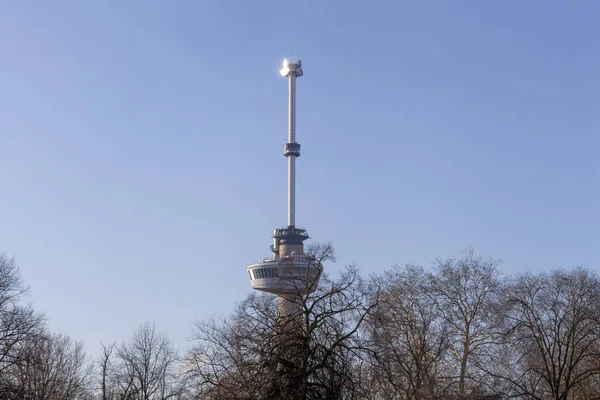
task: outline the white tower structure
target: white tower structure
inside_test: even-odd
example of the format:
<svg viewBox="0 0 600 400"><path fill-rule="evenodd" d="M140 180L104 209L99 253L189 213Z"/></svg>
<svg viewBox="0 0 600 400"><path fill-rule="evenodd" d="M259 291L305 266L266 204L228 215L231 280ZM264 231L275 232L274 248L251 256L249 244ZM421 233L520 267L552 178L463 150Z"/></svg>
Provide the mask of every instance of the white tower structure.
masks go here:
<svg viewBox="0 0 600 400"><path fill-rule="evenodd" d="M273 235L274 242L270 249L274 254L272 258L266 258L261 262L249 265L247 271L250 277L252 287L257 290L265 291L279 295L280 313L282 317L291 317L297 315L301 312L301 298L316 289L322 270L322 265L312 256L304 254L303 242L309 238L307 230L295 226L296 158L300 156L300 144L296 142L296 78L303 76L302 64L299 59L292 58L291 60L284 60L280 75L287 77L289 90L288 97L288 142L284 144L284 154L288 162L288 210L287 227L275 229Z"/></svg>

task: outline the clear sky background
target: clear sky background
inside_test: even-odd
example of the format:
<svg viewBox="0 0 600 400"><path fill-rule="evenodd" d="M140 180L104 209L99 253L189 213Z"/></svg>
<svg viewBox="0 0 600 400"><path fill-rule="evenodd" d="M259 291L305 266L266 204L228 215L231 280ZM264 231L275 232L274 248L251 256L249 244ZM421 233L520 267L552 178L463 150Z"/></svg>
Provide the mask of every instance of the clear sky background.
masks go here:
<svg viewBox="0 0 600 400"><path fill-rule="evenodd" d="M0 18L0 250L17 258L34 306L46 313L51 328L83 340L89 353L98 354L99 342L119 341L145 320L153 321L184 349L194 319L226 314L251 291L245 266L270 255L272 229L286 224L286 161L281 152L287 129L287 84L278 74L283 56L290 56L292 43L303 62L305 76L298 81L298 142L303 145L297 173L297 220L316 241L332 241L339 261L326 269L333 274L349 263L357 263L366 276L397 264L413 263L428 266L438 257L458 256L469 245L481 255L502 258L505 274L579 265L598 270L600 257L600 2L535 1L294 2L272 1L107 1L37 2L2 2Z"/></svg>

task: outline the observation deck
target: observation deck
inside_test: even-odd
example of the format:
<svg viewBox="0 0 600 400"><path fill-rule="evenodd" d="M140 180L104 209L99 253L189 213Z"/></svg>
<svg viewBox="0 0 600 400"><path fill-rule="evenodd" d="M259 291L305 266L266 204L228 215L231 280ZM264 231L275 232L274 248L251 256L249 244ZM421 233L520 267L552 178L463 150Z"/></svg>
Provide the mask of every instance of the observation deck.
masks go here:
<svg viewBox="0 0 600 400"><path fill-rule="evenodd" d="M301 254L278 258L266 259L261 262L249 265L247 269L253 289L259 290L276 294L296 294L303 295L313 292L317 287L323 268L321 264L313 256Z"/></svg>

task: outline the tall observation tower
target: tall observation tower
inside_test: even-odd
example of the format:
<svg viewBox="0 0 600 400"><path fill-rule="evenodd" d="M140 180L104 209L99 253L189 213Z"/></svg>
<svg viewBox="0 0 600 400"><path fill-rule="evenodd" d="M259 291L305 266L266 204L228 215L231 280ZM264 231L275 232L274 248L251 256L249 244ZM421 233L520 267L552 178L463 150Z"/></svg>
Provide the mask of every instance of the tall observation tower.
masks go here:
<svg viewBox="0 0 600 400"><path fill-rule="evenodd" d="M265 259L261 262L249 265L247 269L253 288L259 290L277 294L279 298L280 316L285 317L291 317L299 314L302 310L300 299L315 290L322 271L322 266L313 256L304 254L303 242L309 238L307 230L296 227L295 215L296 169L296 158L300 156L300 144L296 142L296 78L303 76L302 64L299 59L292 58L283 62L283 66L280 72L282 76L287 77L289 90L288 97L288 142L284 144L284 154L288 162L288 204L287 227L275 229L273 234L272 257Z"/></svg>

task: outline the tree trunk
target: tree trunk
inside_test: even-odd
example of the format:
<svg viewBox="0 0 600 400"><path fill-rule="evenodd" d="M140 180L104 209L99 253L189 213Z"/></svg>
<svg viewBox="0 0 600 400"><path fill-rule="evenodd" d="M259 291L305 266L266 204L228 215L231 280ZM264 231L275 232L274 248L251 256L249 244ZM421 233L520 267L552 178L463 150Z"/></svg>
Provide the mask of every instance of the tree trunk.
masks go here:
<svg viewBox="0 0 600 400"><path fill-rule="evenodd" d="M465 395L465 385L467 365L468 357L469 355L470 339L468 331L463 343L463 352L461 360L460 368L459 385L459 395L464 398Z"/></svg>

